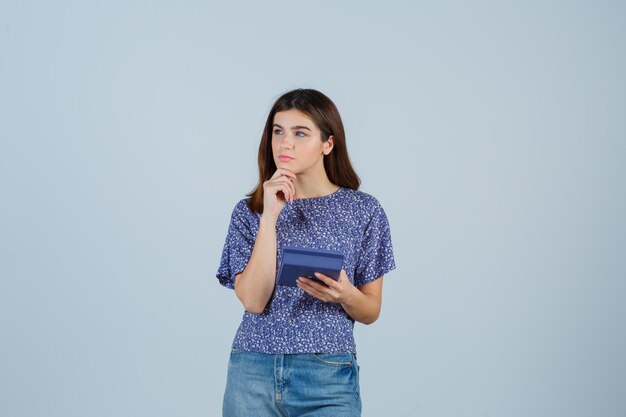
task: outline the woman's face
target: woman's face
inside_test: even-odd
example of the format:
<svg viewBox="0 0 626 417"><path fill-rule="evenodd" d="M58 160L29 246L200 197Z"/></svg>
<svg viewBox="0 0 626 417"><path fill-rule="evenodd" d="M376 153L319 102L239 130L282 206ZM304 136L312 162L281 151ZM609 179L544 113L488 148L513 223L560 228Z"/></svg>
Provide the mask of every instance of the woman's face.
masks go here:
<svg viewBox="0 0 626 417"><path fill-rule="evenodd" d="M331 151L333 144L332 135L327 142L321 142L321 132L309 117L299 110L293 109L284 111L278 112L274 116L272 136L272 150L275 163L278 168L285 168L295 173L312 172L319 169L323 169L323 156Z"/></svg>

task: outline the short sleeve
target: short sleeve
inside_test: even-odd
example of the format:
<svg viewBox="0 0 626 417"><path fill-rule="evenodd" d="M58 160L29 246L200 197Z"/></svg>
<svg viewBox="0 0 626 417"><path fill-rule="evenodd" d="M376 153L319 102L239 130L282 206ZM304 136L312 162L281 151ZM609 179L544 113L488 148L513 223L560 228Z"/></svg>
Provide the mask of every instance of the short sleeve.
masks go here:
<svg viewBox="0 0 626 417"><path fill-rule="evenodd" d="M239 202L235 207L232 212L227 234L223 248L220 264L217 271L216 276L221 284L228 288L234 289L235 276L244 270L250 258L254 244L256 240L256 234L250 224L250 219L251 213L246 204L245 198Z"/></svg>
<svg viewBox="0 0 626 417"><path fill-rule="evenodd" d="M360 286L374 281L396 267L393 252L389 222L385 213L381 205L376 201L373 214L365 229L356 267L354 279L354 285Z"/></svg>

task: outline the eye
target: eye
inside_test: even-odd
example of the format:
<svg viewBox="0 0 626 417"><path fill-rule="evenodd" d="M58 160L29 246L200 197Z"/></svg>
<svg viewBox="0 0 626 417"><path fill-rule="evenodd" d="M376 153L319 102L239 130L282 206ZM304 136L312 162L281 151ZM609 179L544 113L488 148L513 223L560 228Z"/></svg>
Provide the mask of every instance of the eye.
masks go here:
<svg viewBox="0 0 626 417"><path fill-rule="evenodd" d="M280 129L276 129L272 132L275 134L280 134L282 133L279 133L283 131Z"/></svg>
<svg viewBox="0 0 626 417"><path fill-rule="evenodd" d="M306 137L306 134L304 132L298 131L297 130L296 135L301 134L303 135L301 136L299 137Z"/></svg>

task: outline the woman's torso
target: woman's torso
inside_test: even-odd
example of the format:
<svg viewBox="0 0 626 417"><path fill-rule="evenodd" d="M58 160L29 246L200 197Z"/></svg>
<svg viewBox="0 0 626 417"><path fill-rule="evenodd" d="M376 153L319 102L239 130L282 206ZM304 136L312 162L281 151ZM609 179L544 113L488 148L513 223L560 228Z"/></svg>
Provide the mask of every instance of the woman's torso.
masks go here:
<svg viewBox="0 0 626 417"><path fill-rule="evenodd" d="M234 339L232 348L274 354L319 352L332 353L356 352L353 330L354 323L339 303L327 303L315 298L298 288L277 285L269 303L262 314L253 314L246 311ZM343 269L354 285L359 262L365 254L362 247L363 239L372 216L379 207L378 201L367 193L342 187L328 196L295 200L286 203L277 220L276 232L277 244L277 265L280 265L282 249L285 245L341 251L344 255ZM238 203L244 212L254 235L258 233L260 215L249 210L244 199Z"/></svg>

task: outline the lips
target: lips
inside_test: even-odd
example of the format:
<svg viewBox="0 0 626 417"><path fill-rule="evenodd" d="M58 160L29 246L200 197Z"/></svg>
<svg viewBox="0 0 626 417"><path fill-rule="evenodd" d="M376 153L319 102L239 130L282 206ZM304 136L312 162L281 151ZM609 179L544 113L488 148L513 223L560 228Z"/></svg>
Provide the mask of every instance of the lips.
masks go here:
<svg viewBox="0 0 626 417"><path fill-rule="evenodd" d="M279 159L284 162L294 159L294 158L291 157L287 155L279 155Z"/></svg>

